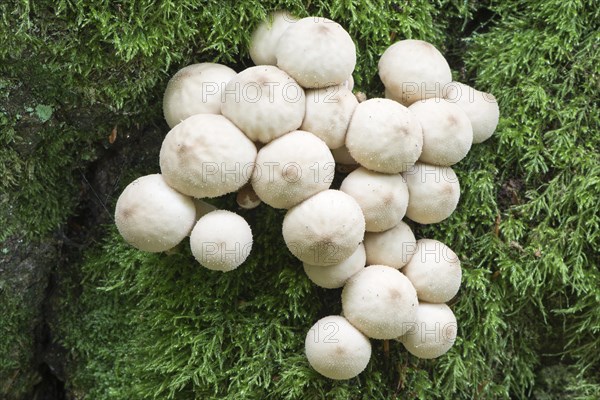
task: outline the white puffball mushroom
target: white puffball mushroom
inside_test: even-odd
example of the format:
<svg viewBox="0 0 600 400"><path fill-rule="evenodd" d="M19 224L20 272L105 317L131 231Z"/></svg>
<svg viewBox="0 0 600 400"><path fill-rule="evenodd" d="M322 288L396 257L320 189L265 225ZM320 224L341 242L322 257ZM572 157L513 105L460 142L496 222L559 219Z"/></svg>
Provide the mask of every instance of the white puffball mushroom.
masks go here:
<svg viewBox="0 0 600 400"><path fill-rule="evenodd" d="M408 189L404 177L399 174L387 174L371 171L363 167L361 167L351 172L341 183L340 190L350 195L357 201L361 208L365 217L366 227L366 232L379 232L387 230L395 226L401 221L405 214L407 208L409 196Z"/></svg>
<svg viewBox="0 0 600 400"><path fill-rule="evenodd" d="M318 193L290 209L284 217L282 232L286 244L291 253L300 260L311 265L326 266L338 264L352 255L363 240L365 228L364 216L357 202L350 196L338 190L329 189Z"/></svg>
<svg viewBox="0 0 600 400"><path fill-rule="evenodd" d="M275 52L277 44L283 32L296 22L296 18L286 11L278 11L269 15L267 20L261 22L252 34L249 50L250 56L255 65L277 65L277 60Z"/></svg>
<svg viewBox="0 0 600 400"><path fill-rule="evenodd" d="M442 167L418 162L408 171L403 174L408 185L409 191L409 199L406 216L410 219L421 224L428 224L437 223L442 221L449 217L456 208L460 197L460 187L458 178L451 167Z"/></svg>
<svg viewBox="0 0 600 400"><path fill-rule="evenodd" d="M408 279L398 270L388 266L380 265L370 265L351 277L346 283L342 291L342 302L343 314L350 323L370 338L379 339L393 339L404 334L416 319L416 313L418 302L416 291Z"/></svg>
<svg viewBox="0 0 600 400"><path fill-rule="evenodd" d="M196 210L196 221L200 219L203 216L209 213L218 209L217 207L200 199L193 198L194 205Z"/></svg>
<svg viewBox="0 0 600 400"><path fill-rule="evenodd" d="M341 263L330 266L317 266L303 263L304 270L310 280L318 286L325 288L332 289L343 287L345 283L350 277L364 268L366 261L366 256L364 244L360 244L353 254Z"/></svg>
<svg viewBox="0 0 600 400"><path fill-rule="evenodd" d="M203 266L212 270L227 272L237 268L246 260L251 251L253 240L251 228L241 216L226 210L217 210L209 213L200 218L194 227L190 236L190 245L192 253L198 262Z"/></svg>
<svg viewBox="0 0 600 400"><path fill-rule="evenodd" d="M451 300L457 293L460 287L462 272L459 258L450 248L443 243L432 239L421 239L417 241L415 254L410 261L402 270L402 271L412 283L416 290L419 300L431 303L445 303Z"/></svg>
<svg viewBox="0 0 600 400"><path fill-rule="evenodd" d="M302 86L306 88L317 88L342 84L352 73L356 64L356 49L352 39L342 26L331 20L320 17L307 17L300 20L288 28L281 36L276 49L277 66L287 72Z"/></svg>
<svg viewBox="0 0 600 400"><path fill-rule="evenodd" d="M358 375L366 368L371 356L371 345L369 339L352 325L343 316L327 316L316 322L308 332L305 341L305 351L309 364L319 373L328 378L338 380L350 379Z"/></svg>
<svg viewBox="0 0 600 400"><path fill-rule="evenodd" d="M259 206L262 202L254 190L251 184L247 184L238 190L236 197L236 201L239 207L246 209L253 209Z"/></svg>
<svg viewBox="0 0 600 400"><path fill-rule="evenodd" d="M379 75L385 87L394 99L407 106L418 100L434 97L442 97L443 88L452 81L451 70L446 60L436 47L426 41L407 39L395 43L386 49L379 61L378 65Z"/></svg>
<svg viewBox="0 0 600 400"><path fill-rule="evenodd" d="M341 85L317 89L310 89L306 91L306 111L304 119L300 129L308 131L323 139L330 149L336 149L342 147L345 142L346 132L355 107L359 104L352 91Z"/></svg>
<svg viewBox="0 0 600 400"><path fill-rule="evenodd" d="M333 179L335 164L333 157L325 142L312 133L298 130L285 135L274 140L260 149L256 159L256 163L251 179L252 187L260 199L265 203L275 208L283 208L288 209L317 193L329 188Z"/></svg>
<svg viewBox="0 0 600 400"><path fill-rule="evenodd" d="M470 120L464 111L457 105L440 98L432 98L415 102L409 108L415 115L421 124L423 135L423 146L419 161L435 165L450 166L462 160L467 154L471 147L473 140L473 131Z"/></svg>
<svg viewBox="0 0 600 400"><path fill-rule="evenodd" d="M366 232L364 242L368 265L378 264L385 265L398 269L404 267L412 258L416 250L416 239L411 229L405 222L401 221L395 227L383 232Z"/></svg>
<svg viewBox="0 0 600 400"><path fill-rule="evenodd" d="M457 82L453 82L446 87L445 97L448 101L457 105L466 113L471 123L473 131L473 143L481 143L490 138L496 129L499 119L499 107L496 98L491 94L477 90L467 85Z"/></svg>
<svg viewBox="0 0 600 400"><path fill-rule="evenodd" d="M351 91L353 90L355 82L354 83L354 79L352 75L351 75L341 84L345 87Z"/></svg>
<svg viewBox="0 0 600 400"><path fill-rule="evenodd" d="M196 211L192 199L169 187L160 174L153 174L138 178L126 187L117 200L115 212L115 222L119 232L126 242L140 250L150 252L160 252L168 250L174 247L188 235L195 223Z"/></svg>
<svg viewBox="0 0 600 400"><path fill-rule="evenodd" d="M232 123L222 115L204 114L198 114L188 118L170 130L163 141L160 153L160 166L163 177L170 186L184 194L198 198L215 197L235 191L244 185L250 178L254 162L257 154L255 145Z"/></svg>
<svg viewBox="0 0 600 400"><path fill-rule="evenodd" d="M285 72L275 66L265 65L248 68L237 75L228 82L223 93L224 99L221 110L223 115L227 117L253 141L267 143L274 139L299 128L302 123L305 113L305 94L303 88L299 86L297 82Z"/></svg>
<svg viewBox="0 0 600 400"><path fill-rule="evenodd" d="M431 359L439 357L446 353L454 345L457 334L457 321L455 316L451 309L445 304L432 304L423 302L419 304L416 314L416 320L407 333L398 339L411 354L423 359Z"/></svg>
<svg viewBox="0 0 600 400"><path fill-rule="evenodd" d="M171 128L192 115L204 113L213 114L221 114L222 92L226 84L237 74L234 70L224 65L213 63L200 63L187 66L179 70L168 82L163 98L163 111L166 122Z"/></svg>
<svg viewBox="0 0 600 400"><path fill-rule="evenodd" d="M364 167L374 171L385 173L397 173L408 170L417 160L420 156L423 144L423 137L421 127L417 119L409 109L394 101L387 99L376 98L364 101L356 107L350 122L346 136L346 145L352 157Z"/></svg>

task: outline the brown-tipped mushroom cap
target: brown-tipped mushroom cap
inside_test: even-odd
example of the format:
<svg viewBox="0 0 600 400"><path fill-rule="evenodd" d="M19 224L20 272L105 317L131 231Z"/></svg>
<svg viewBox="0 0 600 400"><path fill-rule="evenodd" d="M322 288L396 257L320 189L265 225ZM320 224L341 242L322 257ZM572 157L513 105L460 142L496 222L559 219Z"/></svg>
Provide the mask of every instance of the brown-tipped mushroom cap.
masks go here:
<svg viewBox="0 0 600 400"><path fill-rule="evenodd" d="M401 221L395 227L383 232L366 232L364 242L368 265L379 264L386 265L398 269L404 267L411 259L416 249L416 239L411 229L405 222Z"/></svg>
<svg viewBox="0 0 600 400"><path fill-rule="evenodd" d="M251 251L253 240L251 229L247 222L241 216L226 210L217 210L209 213L200 218L194 227L190 236L190 245L192 253L198 262L203 266L209 269L226 272L237 268L245 261Z"/></svg>
<svg viewBox="0 0 600 400"><path fill-rule="evenodd" d="M250 178L257 152L253 143L232 123L222 115L198 114L187 119L176 126L167 134L163 142L160 153L160 166L163 177L170 186L187 195L199 198L220 196L235 191L245 184Z"/></svg>
<svg viewBox="0 0 600 400"><path fill-rule="evenodd" d="M395 226L401 221L405 214L407 208L409 195L407 186L404 177L399 174L384 174L368 170L364 167L360 167L349 174L342 182L340 190L350 195L357 201L361 208L365 217L366 227L366 232L379 232L387 230Z"/></svg>
<svg viewBox="0 0 600 400"><path fill-rule="evenodd" d="M416 290L419 300L432 303L444 303L450 301L457 293L460 286L462 273L459 259L455 253L447 246L441 242L431 239L421 239L417 242L416 251L410 261L402 270L402 271L412 283Z"/></svg>
<svg viewBox="0 0 600 400"><path fill-rule="evenodd" d="M322 140L309 132L303 131L295 131L274 140L262 148L258 153L254 170L251 180L253 189L262 201L275 208L290 208L317 193L329 188L333 178L335 166L334 159L326 145Z"/></svg>
<svg viewBox="0 0 600 400"><path fill-rule="evenodd" d="M221 114L222 92L226 84L237 74L234 70L224 65L213 63L200 63L187 66L179 70L168 82L163 99L163 111L165 119L170 128L193 115L202 113Z"/></svg>
<svg viewBox="0 0 600 400"><path fill-rule="evenodd" d="M385 87L396 100L407 106L418 100L434 97L442 97L443 88L452 81L451 69L443 56L431 43L419 40L408 39L397 42L386 49L379 61L378 68L380 77Z"/></svg>
<svg viewBox="0 0 600 400"><path fill-rule="evenodd" d="M449 307L445 304L438 304L420 303L417 309L415 322L406 334L398 339L410 353L420 358L427 359L437 358L446 353L453 345L456 339L457 333L457 323L455 315Z"/></svg>
<svg viewBox="0 0 600 400"><path fill-rule="evenodd" d="M317 266L304 263L303 264L304 271L312 282L321 287L331 289L343 287L346 281L353 275L361 270L365 267L366 258L365 247L361 243L353 254L341 263L330 266Z"/></svg>
<svg viewBox="0 0 600 400"><path fill-rule="evenodd" d="M130 244L140 250L151 252L159 252L168 250L174 247L189 234L195 222L196 211L192 199L169 187L160 174L154 174L141 177L129 184L118 198L115 211L115 222L121 236Z"/></svg>
<svg viewBox="0 0 600 400"><path fill-rule="evenodd" d="M409 200L406 215L409 219L422 224L427 224L438 223L449 217L456 208L460 197L460 187L458 178L451 167L442 167L418 162L413 168L403 174L406 179L409 190Z"/></svg>
<svg viewBox="0 0 600 400"><path fill-rule="evenodd" d="M277 65L277 60L275 52L279 40L282 34L292 25L298 20L286 11L278 11L269 15L267 20L261 22L252 34L249 50L250 56L255 65Z"/></svg>
<svg viewBox="0 0 600 400"><path fill-rule="evenodd" d="M341 85L318 89L310 89L306 91L306 113L301 128L314 134L323 140L330 149L336 149L343 146L345 142L346 132L355 107L359 104L352 91Z"/></svg>
<svg viewBox="0 0 600 400"><path fill-rule="evenodd" d="M459 82L452 82L446 89L445 97L448 101L456 104L464 111L470 120L473 131L473 143L480 143L491 137L497 126L499 119L499 108L496 99L492 94L480 91Z"/></svg>
<svg viewBox="0 0 600 400"><path fill-rule="evenodd" d="M286 30L282 35L277 45L276 54L278 67L284 70L298 81L300 85L306 88L317 88L342 84L352 73L356 64L356 50L353 40L341 25L328 19L319 17L308 17L300 20Z"/></svg>
<svg viewBox="0 0 600 400"><path fill-rule="evenodd" d="M342 306L344 315L352 325L369 337L376 339L393 339L404 334L410 325L415 322L418 303L416 292L409 280L399 271L391 267L380 265L373 265L365 268L350 278L346 283L342 292Z"/></svg>
<svg viewBox="0 0 600 400"><path fill-rule="evenodd" d="M330 189L318 193L289 210L284 218L282 231L284 239L288 248L292 254L302 261L312 265L327 266L337 264L351 256L359 245L363 241L365 225L364 218L360 207L352 197L340 191Z"/></svg>
<svg viewBox="0 0 600 400"><path fill-rule="evenodd" d="M418 160L423 144L423 137L421 127L417 119L409 109L394 101L387 99L376 98L364 101L356 107L350 122L346 136L346 145L352 157L363 166L371 170L384 173L396 173L408 170Z"/></svg>
<svg viewBox="0 0 600 400"><path fill-rule="evenodd" d="M222 113L244 132L253 141L267 143L274 139L299 128L305 115L305 95L304 91L293 78L275 66L264 65L249 68L241 72L229 81L224 92L224 102L221 109Z"/></svg>
<svg viewBox="0 0 600 400"><path fill-rule="evenodd" d="M328 316L321 319L308 331L305 341L305 352L310 365L322 375L330 379L343 380L355 377L365 369L371 357L371 345L369 339L353 326L343 316Z"/></svg>
<svg viewBox="0 0 600 400"><path fill-rule="evenodd" d="M467 154L471 147L473 139L473 132L470 121L465 112L458 106L443 99L436 98L414 102L409 108L415 115L421 124L423 135L423 146L419 161L435 165L450 166L462 160Z"/></svg>

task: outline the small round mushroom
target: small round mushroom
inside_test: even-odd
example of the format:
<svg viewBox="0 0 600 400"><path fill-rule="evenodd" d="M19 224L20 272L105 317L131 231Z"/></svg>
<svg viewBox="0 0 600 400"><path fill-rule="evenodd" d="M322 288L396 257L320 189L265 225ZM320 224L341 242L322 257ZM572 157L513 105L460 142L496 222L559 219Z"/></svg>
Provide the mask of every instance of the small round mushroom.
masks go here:
<svg viewBox="0 0 600 400"><path fill-rule="evenodd" d="M284 218L282 231L285 242L291 253L305 263L320 266L330 266L340 263L352 255L363 240L365 228L364 216L357 202L350 196L338 190L329 189L318 193L292 208L287 213Z"/></svg>
<svg viewBox="0 0 600 400"><path fill-rule="evenodd" d="M473 131L473 143L481 143L491 137L497 126L499 119L499 107L496 99L492 94L479 91L467 85L457 82L453 82L446 87L445 97L448 101L456 104L466 113L471 123Z"/></svg>
<svg viewBox="0 0 600 400"><path fill-rule="evenodd" d="M330 379L343 380L355 377L365 369L371 357L371 345L369 339L353 326L343 316L327 316L315 323L308 332L305 341L305 351L309 364L320 374Z"/></svg>
<svg viewBox="0 0 600 400"><path fill-rule="evenodd" d="M305 94L303 88L299 86L297 82L285 72L274 66L264 65L249 68L241 72L229 81L223 93L224 99L221 110L223 115L227 117L237 126L253 141L267 143L274 139L299 128L302 123L305 113Z"/></svg>
<svg viewBox="0 0 600 400"><path fill-rule="evenodd" d="M408 170L419 158L423 144L423 137L421 127L417 119L409 109L394 101L387 99L376 98L364 101L356 107L350 122L346 135L346 145L352 157L364 167L374 171L385 173L397 173Z"/></svg>
<svg viewBox="0 0 600 400"><path fill-rule="evenodd" d="M340 24L328 19L319 17L308 17L300 20L286 30L282 35L277 45L276 53L277 65L293 77L302 86L306 88L319 88L342 84L352 73L356 64L356 50L353 40Z"/></svg>
<svg viewBox="0 0 600 400"><path fill-rule="evenodd" d="M350 195L357 201L361 208L365 217L366 227L366 232L379 232L387 230L395 226L401 221L405 214L407 208L409 195L407 186L404 177L399 174L384 174L368 170L363 167L359 167L348 175L341 183L340 190Z"/></svg>
<svg viewBox="0 0 600 400"><path fill-rule="evenodd" d="M400 221L395 227L383 232L366 232L364 242L368 265L379 264L386 265L398 269L404 267L412 258L416 250L416 239L410 227L404 222Z"/></svg>
<svg viewBox="0 0 600 400"><path fill-rule="evenodd" d="M378 68L380 77L385 87L394 99L407 106L418 100L434 97L442 97L442 91L445 85L449 84L452 80L451 70L443 55L430 43L419 40L408 39L397 42L386 49L379 61Z"/></svg>
<svg viewBox="0 0 600 400"><path fill-rule="evenodd" d="M409 263L401 270L412 283L416 290L419 300L431 303L444 303L450 301L457 293L460 287L462 272L459 258L450 248L443 243L432 239L421 239L416 243L416 251Z"/></svg>
<svg viewBox="0 0 600 400"><path fill-rule="evenodd" d="M187 66L179 70L168 82L163 99L163 111L167 124L171 128L192 115L204 113L213 114L221 114L222 92L226 84L237 74L234 70L224 65L213 63L200 63Z"/></svg>
<svg viewBox="0 0 600 400"><path fill-rule="evenodd" d="M190 243L192 254L201 265L212 270L227 272L236 269L246 260L251 251L253 240L251 228L241 216L226 210L217 210L209 213L200 218L194 227L190 236Z"/></svg>
<svg viewBox="0 0 600 400"><path fill-rule="evenodd" d="M196 211L192 199L170 188L159 173L138 178L127 186L117 200L115 212L115 222L119 232L126 242L140 250L150 252L160 252L168 250L174 247L188 235L195 223Z"/></svg>
<svg viewBox="0 0 600 400"><path fill-rule="evenodd" d="M338 264L330 266L317 266L303 263L304 270L310 280L317 285L324 288L333 289L343 287L345 283L350 277L364 268L366 261L366 256L364 244L360 244L354 253L350 257Z"/></svg>
<svg viewBox="0 0 600 400"><path fill-rule="evenodd" d="M423 134L423 147L419 160L426 163L443 166L450 166L462 160L467 154L471 147L473 139L473 131L469 119L464 111L457 105L440 98L432 98L415 102L408 108L415 114L421 125Z"/></svg>
<svg viewBox="0 0 600 400"><path fill-rule="evenodd" d="M398 270L387 266L379 265L373 265L365 268L350 278L342 291L342 303L343 313L350 323L370 338L379 339L394 339L404 334L411 325L415 322L418 303L416 292L409 280Z"/></svg>
<svg viewBox="0 0 600 400"><path fill-rule="evenodd" d="M460 197L460 187L458 178L451 167L442 167L418 162L413 168L403 174L408 185L409 191L409 199L406 216L410 219L421 224L427 224L438 223L449 217L456 208Z"/></svg>
<svg viewBox="0 0 600 400"><path fill-rule="evenodd" d="M197 114L176 125L165 137L160 152L160 166L163 177L170 186L184 194L198 198L217 197L237 190L249 181L257 154L255 145L232 123L222 115L202 114Z"/></svg>
<svg viewBox="0 0 600 400"><path fill-rule="evenodd" d="M250 56L255 65L277 65L277 60L275 52L277 44L283 32L295 23L298 20L287 11L277 11L269 15L267 20L261 22L254 32L251 38L249 50Z"/></svg>
<svg viewBox="0 0 600 400"><path fill-rule="evenodd" d="M275 208L283 208L288 209L317 193L329 188L333 179L335 164L333 157L325 142L311 133L297 130L278 138L261 148L257 155L255 167L251 179L252 187L260 199L265 203Z"/></svg>
<svg viewBox="0 0 600 400"><path fill-rule="evenodd" d="M310 89L306 91L306 113L301 128L314 134L323 140L330 149L336 149L342 147L345 142L346 132L354 110L358 103L353 93L345 87L340 85L317 89Z"/></svg>
<svg viewBox="0 0 600 400"><path fill-rule="evenodd" d="M454 345L457 334L457 323L455 315L449 307L445 304L431 304L422 302L419 305L416 312L416 320L407 333L398 339L411 354L423 359L431 359L439 357L446 353Z"/></svg>
<svg viewBox="0 0 600 400"><path fill-rule="evenodd" d="M253 209L259 206L262 202L254 190L251 184L246 184L237 192L236 199L238 206L244 209Z"/></svg>

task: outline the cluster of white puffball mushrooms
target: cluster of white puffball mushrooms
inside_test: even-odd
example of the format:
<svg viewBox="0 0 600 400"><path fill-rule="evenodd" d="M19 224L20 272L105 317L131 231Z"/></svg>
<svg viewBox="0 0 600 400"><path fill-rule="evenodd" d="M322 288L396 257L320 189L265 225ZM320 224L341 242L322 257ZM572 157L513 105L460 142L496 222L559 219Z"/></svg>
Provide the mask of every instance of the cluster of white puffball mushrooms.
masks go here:
<svg viewBox="0 0 600 400"><path fill-rule="evenodd" d="M435 46L421 40L402 40L391 45L381 56L378 67L386 98L366 99L365 94L352 92L356 53L354 42L341 25L323 17L296 18L285 12L277 12L255 29L249 54L256 65L238 73L223 65L211 63L192 64L178 71L167 84L163 107L169 130L160 149L160 174L144 176L129 184L117 201L115 223L125 240L142 251L155 252L170 250L189 235L192 253L201 265L212 270L229 271L243 264L252 247L252 230L243 218L231 211L220 210L199 199L216 197L237 191L238 206L249 210L263 202L272 207L286 210L282 233L290 252L302 262L308 278L323 288L342 288L342 316L323 317L308 332L305 343L308 361L316 371L332 379L350 379L365 369L372 353L369 339L398 339L411 354L423 358L438 358L452 347L457 333L456 318L447 304L458 292L461 281L461 266L457 255L443 243L430 239L416 239L403 217L424 225L444 221L456 208L460 194L459 180L451 167L465 157L472 144L489 139L496 127L500 113L494 97L452 80L450 66ZM348 173L338 190L330 189L336 166Z"/></svg>

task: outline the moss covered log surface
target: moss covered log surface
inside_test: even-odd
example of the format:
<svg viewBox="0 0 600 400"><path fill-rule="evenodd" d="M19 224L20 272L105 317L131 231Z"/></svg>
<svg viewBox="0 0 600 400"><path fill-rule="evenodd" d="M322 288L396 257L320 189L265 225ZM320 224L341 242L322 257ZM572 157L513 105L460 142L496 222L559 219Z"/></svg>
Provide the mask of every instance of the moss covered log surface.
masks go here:
<svg viewBox="0 0 600 400"><path fill-rule="evenodd" d="M473 398L600 399L600 373L600 211L600 108L600 5L592 0L420 1L206 1L7 1L0 3L0 323L0 399L338 399ZM232 195L214 202L247 217L256 236L251 258L238 270L224 275L199 268L185 244L170 254L144 254L122 242L110 217L118 194L134 177L158 171L158 150L168 129L161 112L161 95L171 74L192 62L217 61L239 70L251 64L248 55L249 32L271 10L284 7L299 16L320 15L336 20L347 29L358 45L357 88L373 97L383 94L375 66L386 46L404 37L432 41L449 58L456 79L496 95L502 117L494 138L474 148L456 168L463 191L457 211L446 222L430 227L414 226L417 237L437 238L452 247L463 261L463 287L451 306L459 322L459 340L447 355L429 362L410 356L399 343L391 343L387 352L380 341L373 341L373 357L365 372L346 383L327 380L310 368L303 353L304 334L319 317L340 312L340 291L319 289L310 283L299 263L286 251L281 235L282 212L262 206L252 211L239 210Z"/></svg>

